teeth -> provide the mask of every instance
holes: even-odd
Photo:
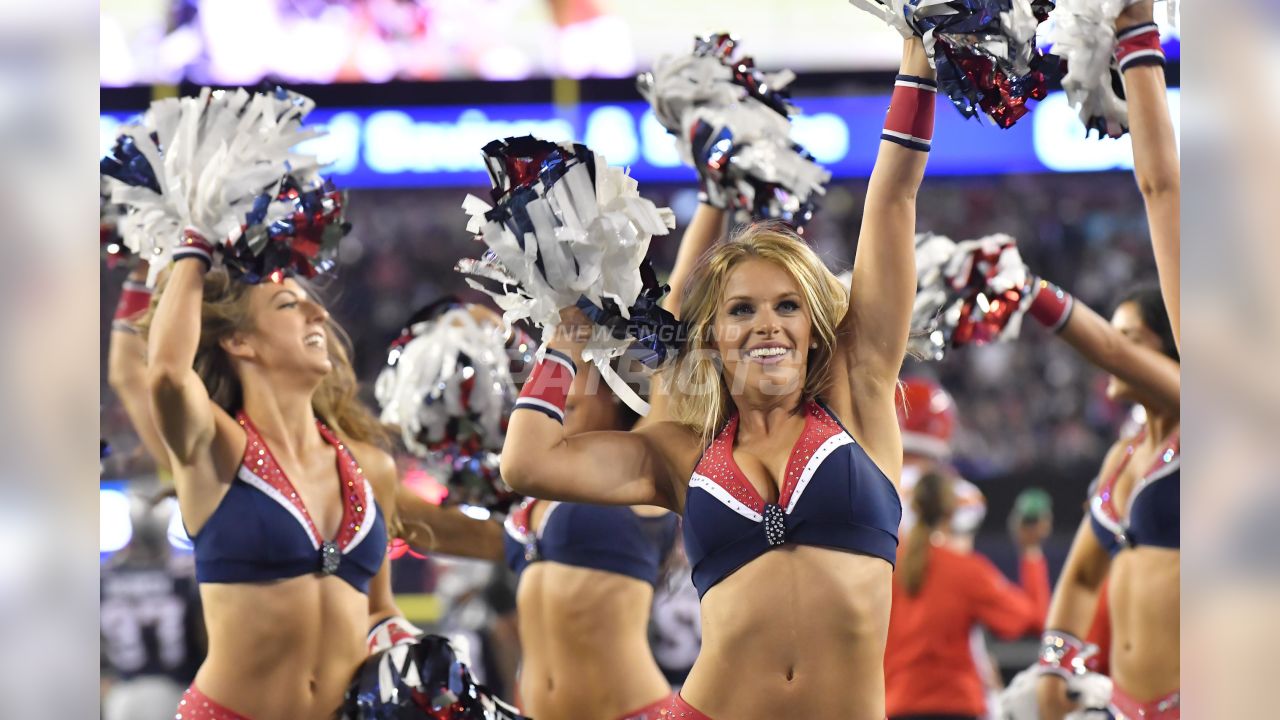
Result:
[[[314,333],[304,337],[304,344],[314,346],[322,346],[324,341],[324,337],[318,333]]]
[[[752,358],[757,358],[770,357],[782,355],[788,352],[787,348],[779,347],[769,347],[765,348],[759,348],[753,349],[748,352],[748,356]]]

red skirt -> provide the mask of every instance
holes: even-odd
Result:
[[[1161,698],[1147,702],[1141,702],[1129,695],[1118,686],[1113,688],[1110,709],[1117,720],[1180,720],[1180,695],[1177,690]]]
[[[184,693],[175,714],[175,720],[252,720],[247,717],[220,705],[206,696],[192,684]]]

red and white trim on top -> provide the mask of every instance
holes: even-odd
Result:
[[[735,414],[708,448],[690,480],[689,487],[701,489],[738,514],[754,522],[763,522],[766,503],[747,478],[733,458],[733,444],[736,438],[738,418]],[[810,402],[805,411],[805,426],[790,455],[778,503],[788,515],[792,513],[804,491],[826,458],[836,450],[855,441],[817,402]]]
[[[240,413],[237,419],[246,432],[246,450],[236,477],[262,492],[291,514],[307,534],[314,548],[319,550],[324,540],[295,487],[284,473],[265,442],[244,413]],[[334,446],[338,456],[337,461],[343,505],[341,522],[334,542],[344,554],[358,545],[369,533],[376,520],[376,506],[372,487],[348,449],[327,426],[317,420],[317,427],[328,442]]]

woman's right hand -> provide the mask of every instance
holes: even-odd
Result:
[[[593,323],[578,306],[570,306],[560,309],[560,322],[556,327],[548,346],[568,354],[576,359],[591,337]]]
[[[1037,680],[1036,693],[1040,720],[1061,720],[1069,713],[1078,708],[1077,704],[1068,698],[1067,691],[1067,682],[1062,676],[1051,673],[1045,673]]]

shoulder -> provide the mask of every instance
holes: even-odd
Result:
[[[361,442],[346,442],[347,446],[353,458],[371,484],[378,499],[385,504],[394,495],[398,481],[398,471],[393,457],[385,450],[369,443]]]

